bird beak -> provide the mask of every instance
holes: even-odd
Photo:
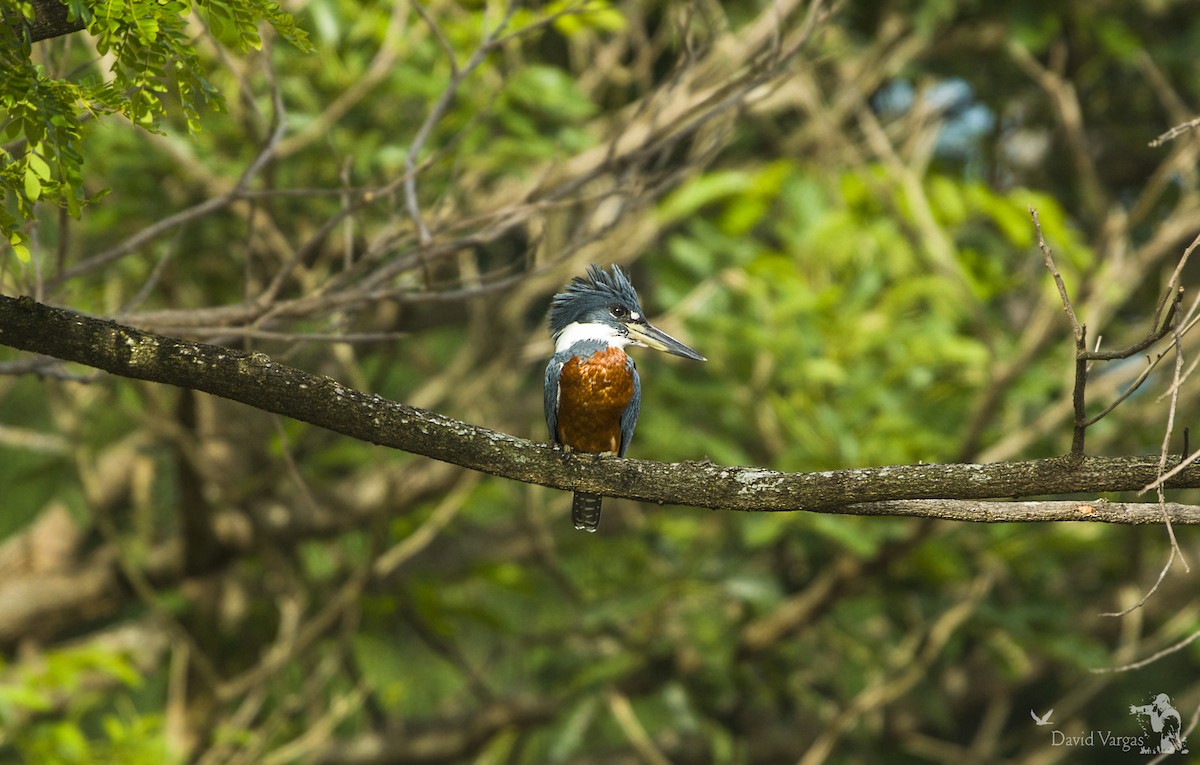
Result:
[[[642,321],[635,323],[629,323],[625,325],[629,337],[637,344],[698,361],[706,361],[706,358],[687,346],[646,322]]]

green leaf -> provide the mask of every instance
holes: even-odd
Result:
[[[720,171],[707,174],[690,183],[684,185],[666,197],[659,209],[660,217],[664,223],[670,223],[694,215],[702,208],[714,202],[745,192],[753,186],[753,178],[749,172],[740,171]]]
[[[24,243],[24,238],[20,233],[14,232],[9,235],[9,242],[17,259],[23,263],[29,263],[31,258],[30,252],[28,248]]]
[[[19,709],[31,711],[46,711],[53,708],[53,700],[45,690],[26,685],[5,684],[0,686],[0,710],[13,709]]]
[[[24,191],[25,195],[30,202],[36,202],[41,196],[42,184],[36,173],[33,169],[27,167],[24,177]]]
[[[547,14],[563,13],[554,22],[555,28],[566,36],[574,36],[589,30],[601,31],[613,33],[623,30],[626,25],[626,20],[620,12],[614,9],[607,0],[556,0],[546,6]]]
[[[38,153],[31,151],[26,157],[29,168],[41,179],[46,180],[51,180],[50,167],[42,157]]]

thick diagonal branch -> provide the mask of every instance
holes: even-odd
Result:
[[[792,474],[754,467],[729,467],[705,463],[666,463],[589,456],[566,458],[553,447],[500,433],[352,389],[332,380],[274,362],[268,356],[171,338],[41,304],[31,299],[0,297],[0,344],[91,366],[122,376],[199,390],[319,426],[361,440],[419,454],[505,478],[561,489],[574,489],[653,502],[745,511],[833,511],[854,504],[913,499],[972,499],[1136,490],[1157,478],[1159,457],[1061,458],[983,465],[966,464],[895,466]],[[1096,520],[1127,523],[1161,522],[1161,515],[1097,509],[1095,514],[1026,515],[1014,510],[1012,520]],[[1200,487],[1200,467],[1188,467],[1167,484],[1171,487]],[[888,514],[924,514],[915,507],[898,506]],[[1176,523],[1196,523],[1198,517],[1182,512]],[[924,507],[930,517],[941,517],[933,504]],[[995,514],[982,514],[973,520],[996,521]],[[944,517],[966,519],[960,511]]]

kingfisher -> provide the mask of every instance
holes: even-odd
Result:
[[[548,325],[556,347],[546,369],[544,387],[544,412],[551,442],[565,450],[624,456],[633,435],[640,408],[640,379],[634,360],[625,353],[626,346],[648,347],[702,362],[705,357],[648,323],[631,282],[619,266],[612,265],[610,273],[592,263],[584,277],[576,277],[552,298]],[[596,532],[600,518],[602,495],[575,491],[571,515],[576,529]]]

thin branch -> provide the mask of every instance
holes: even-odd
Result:
[[[394,72],[394,65],[404,39],[407,4],[397,2],[393,6],[381,44],[363,73],[358,77],[312,120],[296,133],[281,141],[276,152],[279,158],[290,157],[310,145],[318,139],[327,137],[340,120],[373,91],[383,80]],[[412,4],[419,10],[422,2]]]
[[[405,169],[404,192],[407,209],[418,231],[420,244],[426,245],[432,238],[422,216],[416,189],[417,159],[433,129],[447,111],[461,83],[479,67],[496,46],[517,8],[517,2],[508,2],[504,16],[496,28],[488,33],[465,65],[460,70],[451,57],[452,72],[449,82],[425,118],[414,137],[405,155]]]
[[[1148,147],[1156,148],[1174,139],[1183,134],[1200,126],[1200,117],[1175,126],[1160,135],[1148,143]]]
[[[1068,151],[1076,170],[1077,178],[1076,183],[1088,214],[1097,220],[1102,219],[1104,212],[1109,206],[1105,183],[1101,181],[1099,171],[1092,153],[1089,148],[1092,144],[1087,134],[1080,99],[1073,83],[1058,72],[1043,66],[1022,43],[1013,38],[1007,45],[1010,56],[1049,96],[1059,123],[1063,129]]]
[[[1179,331],[1180,337],[1189,333],[1200,321],[1200,294],[1198,294],[1188,311],[1180,322],[1182,326]],[[1180,388],[1191,376],[1200,363],[1200,357],[1191,362],[1184,373],[1165,391],[1158,396],[1156,403],[1171,397],[1176,389]],[[1185,447],[1183,456],[1187,456],[1191,451]],[[1185,440],[1187,433],[1187,428],[1185,428]]]
[[[429,28],[442,52],[449,64],[451,77],[458,77],[459,69],[455,51],[445,36],[440,27],[425,8],[425,3],[413,3],[413,8]]]
[[[202,337],[219,342],[218,338],[241,338],[292,343],[315,343],[348,344],[394,342],[410,336],[409,332],[365,332],[361,333],[281,331],[250,327],[206,326],[185,326],[173,327],[165,325],[159,328],[166,332],[176,332],[191,337]]]
[[[1200,450],[1190,454],[1184,459],[1179,462],[1170,470],[1155,478],[1156,479],[1145,486],[1140,488],[1138,492],[1139,494],[1156,489],[1164,485],[1182,471],[1188,469],[1200,456]]]
[[[387,579],[399,568],[431,544],[437,536],[459,512],[478,483],[479,474],[469,474],[464,476],[448,494],[441,500],[427,519],[411,533],[376,559],[372,568],[374,576],[379,579]]]
[[[671,765],[671,761],[662,753],[638,718],[628,697],[613,688],[608,691],[607,700],[610,711],[626,738],[642,760],[650,765]]]
[[[1044,264],[1052,275],[1060,297],[1064,311],[1070,322],[1075,342],[1076,350],[1073,397],[1074,417],[1071,454],[1075,456],[1082,456],[1084,452],[1085,436],[1087,426],[1086,401],[1087,360],[1086,327],[1079,322],[1071,302],[1063,279],[1054,262],[1051,249],[1044,240],[1037,211],[1031,204],[1028,208],[1034,226],[1038,245],[1043,255]]]
[[[874,678],[827,724],[798,761],[798,765],[817,765],[826,761],[840,738],[858,722],[873,711],[877,710],[909,692],[927,673],[946,645],[976,610],[993,587],[995,575],[993,571],[984,571],[972,581],[962,599],[947,609],[926,629],[917,631],[898,651],[888,672],[882,677]]]
[[[1164,511],[1175,522],[1187,525],[1200,524],[1200,506],[1175,503],[1140,503],[1116,502],[1099,498],[1092,500],[988,501],[964,499],[915,499],[882,501],[852,504],[822,511],[831,513],[864,516],[905,516],[987,523],[1026,522],[1097,522],[1148,525],[1162,522]]]
[[[1159,320],[1165,307],[1172,300],[1174,291],[1181,289],[1179,285],[1183,271],[1190,257],[1200,244],[1200,235],[1197,235],[1185,250],[1175,268],[1168,282],[1168,286],[1157,304],[1153,319],[1153,326],[1159,326]],[[1167,321],[1162,321],[1162,328],[1170,324],[1169,316]],[[1162,329],[1164,335],[1166,330]]]
[[[1044,264],[1052,275],[1063,305],[1063,309],[1071,324],[1073,335],[1078,345],[1084,343],[1085,329],[1079,322],[1069,297],[1065,283],[1054,261],[1051,248],[1045,243],[1037,210],[1031,204],[1028,209],[1032,219],[1037,239],[1037,243],[1043,255]]]
[[[1037,211],[1033,206],[1029,206],[1039,248],[1042,252],[1045,265],[1052,275],[1074,335],[1076,351],[1072,404],[1074,415],[1071,455],[1077,457],[1083,456],[1086,430],[1109,414],[1138,387],[1167,352],[1161,353],[1124,393],[1097,415],[1089,418],[1086,409],[1086,388],[1090,362],[1120,360],[1128,358],[1142,352],[1174,331],[1178,340],[1189,328],[1190,324],[1181,330],[1179,320],[1183,294],[1183,289],[1179,284],[1184,267],[1193,251],[1200,245],[1199,235],[1184,252],[1156,305],[1149,330],[1146,335],[1126,348],[1113,351],[1100,351],[1098,341],[1094,350],[1087,350],[1086,326],[1080,322],[1069,297],[1065,283],[1055,264],[1051,249],[1045,242]],[[1174,352],[1179,353],[1178,343]]]
[[[360,681],[352,690],[334,696],[326,712],[317,719],[307,724],[300,735],[266,754],[260,761],[264,765],[278,765],[299,761],[313,752],[330,746],[339,725],[345,720],[360,711],[368,694],[368,683]]]
[[[1138,390],[1152,372],[1171,351],[1165,350],[1156,355],[1152,361],[1148,359],[1148,363],[1134,380],[1107,406],[1100,412],[1085,420],[1085,426],[1089,427],[1097,423],[1113,411],[1130,396]]]
[[[1174,419],[1178,404],[1178,395],[1182,380],[1184,364],[1181,341],[1183,333],[1195,323],[1191,322],[1184,327],[1175,326],[1174,345],[1176,360],[1171,387],[1169,389],[1170,400],[1167,425],[1160,453],[1160,476],[1141,490],[1139,495],[1153,489],[1158,491],[1161,499],[1163,484],[1178,471],[1184,469],[1200,456],[1200,451],[1190,454],[1185,453],[1177,465],[1170,471],[1165,470],[1170,445]],[[1168,531],[1173,545],[1183,559],[1182,552],[1179,548],[1168,517],[1167,522]],[[1184,566],[1190,571],[1185,559]],[[1180,273],[1178,268],[1176,274]],[[1176,303],[1180,302],[1178,297]]]
[[[86,259],[49,280],[47,288],[52,289],[77,277],[108,265],[131,253],[170,230],[211,214],[228,206],[236,200],[237,194],[233,192],[210,198],[193,206],[168,216],[140,230],[117,245]]]
[[[1160,477],[1165,471],[1171,445],[1176,414],[1178,405],[1178,394],[1184,367],[1181,328],[1169,318],[1168,320],[1174,325],[1174,337],[1175,361],[1167,419],[1160,454],[1159,469]],[[1186,570],[1190,573],[1190,568],[1180,548],[1169,516],[1164,509],[1163,516],[1173,552],[1178,554]],[[1156,487],[1159,504],[1165,507],[1165,496],[1161,478]],[[1175,305],[1179,304],[1179,297],[1176,298]]]
[[[1185,638],[1149,656],[1138,661],[1115,667],[1095,668],[1088,671],[1098,674],[1107,673],[1124,672],[1139,669],[1155,662],[1164,657],[1177,652],[1189,645],[1200,637],[1200,630],[1197,630]]]
[[[237,181],[234,192],[239,194],[247,189],[254,178],[276,157],[276,153],[287,127],[286,112],[281,91],[276,80],[274,71],[269,55],[263,61],[263,70],[269,83],[272,108],[270,131],[262,147],[254,159],[246,168]]]
[[[1154,486],[1170,542],[1169,555],[1156,581],[1140,600],[1120,612],[1100,614],[1103,616],[1119,617],[1138,609],[1157,591],[1178,554],[1186,570],[1191,572],[1177,539],[1167,507],[1163,485],[1178,403],[1178,393],[1182,380],[1184,363],[1181,339],[1191,324],[1184,326],[1175,320],[1182,297],[1182,289],[1177,289],[1172,310],[1164,324],[1174,326],[1173,349],[1175,353],[1175,363],[1170,393],[1167,422],[1160,451],[1159,466],[1159,477]],[[1150,364],[1130,389],[1096,418],[1102,417],[1118,405],[1145,377],[1148,373],[1165,355],[1165,350]],[[1185,464],[1189,458],[1186,427],[1184,433],[1184,451],[1180,463]],[[1178,266],[1172,279],[1172,285],[1182,271]],[[1186,261],[1192,247],[1181,257],[1181,263]]]
[[[1178,549],[1177,546],[1171,546],[1168,558],[1155,582],[1151,587],[1139,600],[1128,607],[1119,611],[1113,612],[1103,612],[1098,615],[1104,617],[1122,617],[1142,607],[1158,589],[1165,578],[1172,565],[1173,561]]]

